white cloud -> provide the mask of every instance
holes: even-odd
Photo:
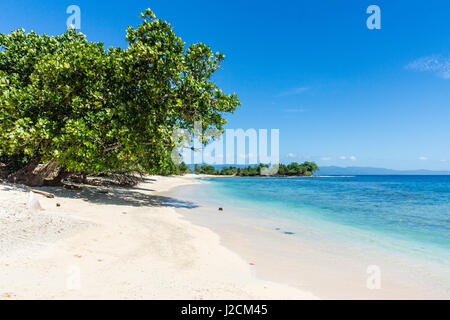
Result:
[[[422,156],[418,158],[420,159],[418,160],[424,161],[428,160],[428,157]]]
[[[341,160],[345,160],[348,158],[345,156],[340,156],[339,159]]]
[[[442,78],[446,79],[450,79],[450,56],[446,57],[442,55],[430,55],[432,56],[423,57],[416,60],[412,62],[406,66],[407,69],[419,71],[424,72],[431,72],[437,75]]]
[[[289,153],[285,156],[288,158],[295,158],[296,156],[297,155],[293,153]]]
[[[322,157],[321,160],[324,161],[331,161],[332,159],[332,157]]]
[[[352,161],[356,161],[358,159],[354,156],[351,156],[348,158]]]
[[[283,92],[277,95],[280,97],[286,96],[297,95],[302,93],[310,89],[307,87],[297,87],[299,88],[294,88]]]
[[[442,162],[444,163],[449,161],[447,159],[443,159],[439,161]]]

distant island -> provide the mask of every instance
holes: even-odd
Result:
[[[260,164],[256,166],[239,167],[229,166],[223,166],[220,168],[216,168],[211,165],[204,164],[202,165],[195,165],[193,172],[199,174],[227,176],[266,176],[269,174],[264,174],[264,170],[271,170],[267,164]],[[270,174],[272,176],[313,176],[315,172],[321,170],[315,162],[309,162],[307,161],[301,164],[294,162],[287,165],[279,163],[278,170]]]

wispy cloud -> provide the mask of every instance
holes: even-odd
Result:
[[[296,88],[295,88],[282,92],[276,96],[280,97],[287,96],[297,95],[309,90],[309,88],[307,87],[298,87]]]
[[[289,153],[285,156],[288,158],[293,158],[297,157],[297,155],[293,153]]]
[[[424,161],[428,160],[428,157],[422,156],[418,158],[420,159],[418,160]]]
[[[342,160],[346,160],[355,161],[358,159],[354,156],[348,156],[350,157],[344,156],[340,156],[339,159]]]
[[[319,160],[326,161],[331,161],[332,159],[332,157],[323,157]]]
[[[445,163],[449,161],[446,159],[441,159],[440,162],[441,162]]]
[[[450,56],[446,57],[442,55],[430,55],[432,56],[423,57],[416,60],[407,65],[406,68],[412,70],[424,72],[431,72],[442,78],[446,79],[450,79]]]

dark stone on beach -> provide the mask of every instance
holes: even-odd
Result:
[[[288,235],[292,235],[296,233],[292,232],[284,232],[284,234]]]
[[[279,231],[281,229],[279,228],[275,228],[275,230]]]
[[[58,203],[55,205],[58,207],[62,206]]]
[[[220,207],[219,206],[218,211],[223,211],[223,209],[224,208]]]

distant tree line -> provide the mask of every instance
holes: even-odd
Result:
[[[198,174],[218,175],[241,176],[262,176],[261,172],[263,168],[269,168],[269,166],[265,164],[260,164],[256,166],[250,166],[242,168],[230,166],[225,166],[220,169],[217,169],[210,165],[204,164],[202,165],[195,165],[194,172]],[[315,162],[309,162],[307,161],[301,164],[294,162],[286,165],[284,164],[279,164],[279,168],[275,176],[312,176],[315,172],[320,170],[320,169]],[[181,171],[186,170],[187,166],[183,163],[180,166]]]

